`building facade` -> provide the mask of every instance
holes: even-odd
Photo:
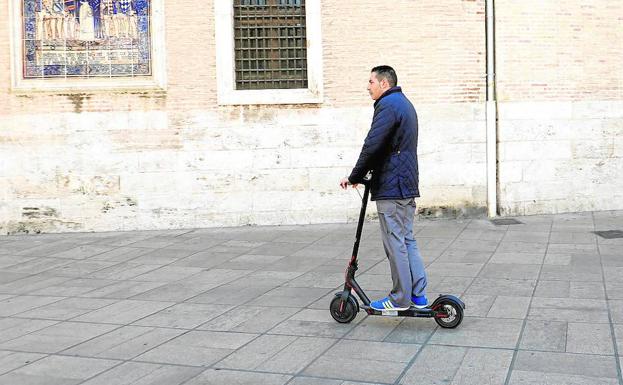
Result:
[[[486,159],[486,4],[484,0],[424,1],[398,0],[381,7],[378,1],[296,0],[218,0],[175,2],[160,0],[0,0],[0,233],[122,230],[332,222],[353,220],[360,202],[356,190],[340,191],[337,180],[351,172],[374,112],[366,88],[370,68],[387,63],[397,70],[399,83],[419,114],[420,210],[424,215],[485,214],[487,205],[487,162],[496,161],[497,212],[505,216],[623,208],[623,3],[603,1],[495,1],[495,74],[497,115],[496,160]],[[269,23],[267,27],[252,27],[252,22]],[[275,16],[261,13],[274,8]]]

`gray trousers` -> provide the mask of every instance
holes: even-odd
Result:
[[[393,286],[389,296],[394,304],[403,307],[409,306],[411,302],[411,296],[424,296],[427,282],[423,261],[413,234],[413,223],[416,206],[414,198],[398,200],[380,200],[376,201],[382,235],[382,239],[385,251],[390,264]]]

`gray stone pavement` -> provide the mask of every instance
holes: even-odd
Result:
[[[361,313],[351,324],[338,324],[329,316],[328,303],[341,284],[354,237],[355,224],[274,227],[0,236],[0,385],[110,385],[289,384],[293,385],[400,384],[562,384],[623,384],[620,353],[623,348],[623,239],[602,239],[592,231],[623,229],[623,211],[523,217],[517,218],[524,224],[496,226],[483,219],[417,220],[417,237],[429,273],[429,298],[444,293],[459,295],[467,304],[464,322],[456,329],[440,329],[432,319],[373,317]],[[378,223],[367,223],[360,253],[360,282],[372,298],[385,295],[391,280],[381,244]]]

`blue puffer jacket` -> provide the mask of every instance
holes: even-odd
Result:
[[[417,147],[418,130],[417,115],[413,106],[403,93],[400,87],[392,87],[373,103],[375,108],[371,128],[364,142],[359,158],[348,179],[352,183],[360,183],[368,171],[372,171],[371,192],[372,200],[402,199],[415,197],[419,197]]]

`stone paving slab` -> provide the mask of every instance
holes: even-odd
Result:
[[[430,319],[368,316],[361,311],[350,324],[337,324],[328,313],[329,302],[341,287],[354,236],[355,224],[227,228],[0,236],[0,385],[377,385],[489,384],[502,385],[623,385],[621,373],[623,342],[623,239],[602,239],[594,230],[623,230],[623,211],[518,217],[522,224],[497,226],[485,219],[417,220],[415,232],[428,272],[428,297],[446,293],[460,296],[467,304],[464,321],[457,329],[441,329]],[[359,281],[372,299],[386,295],[392,281],[376,221],[365,226],[360,251]]]

